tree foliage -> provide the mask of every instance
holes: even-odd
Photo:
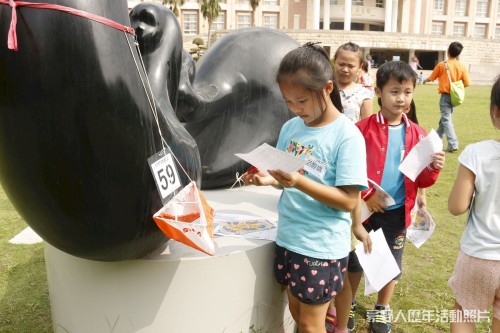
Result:
[[[208,29],[207,48],[210,44],[210,41],[211,29],[213,21],[218,17],[221,10],[220,3],[219,5],[219,0],[201,0],[201,12],[204,18],[207,19],[208,23]]]
[[[185,4],[185,0],[162,0],[162,4],[165,5],[169,5],[169,7],[176,16],[179,17],[179,7],[180,7]]]
[[[254,26],[255,26],[255,16],[256,8],[259,6],[260,0],[250,0],[250,4],[252,9],[252,21],[251,25]]]

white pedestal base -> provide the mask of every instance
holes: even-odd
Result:
[[[286,295],[275,281],[272,269],[274,242],[226,237],[216,237],[216,255],[212,257],[170,240],[163,252],[142,259],[116,262],[100,262],[77,258],[46,244],[45,254],[54,331],[75,333],[104,332],[230,333],[253,332],[276,332],[294,333],[295,325],[288,310]],[[247,187],[233,190],[204,191],[205,197],[218,213],[235,213],[276,218],[276,206],[279,192],[269,189]]]

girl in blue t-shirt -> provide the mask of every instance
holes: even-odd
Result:
[[[271,185],[283,188],[278,207],[278,228],[274,264],[275,278],[287,289],[290,311],[301,332],[325,332],[325,317],[330,300],[342,290],[350,244],[351,221],[350,212],[356,205],[360,190],[367,187],[365,144],[359,130],[341,113],[342,107],[337,84],[327,53],[318,45],[308,43],[286,54],[280,64],[276,79],[284,99],[291,111],[298,116],[285,123],[280,132],[277,148],[299,158],[307,160],[306,166],[297,172],[287,173],[280,170],[263,170],[245,173],[242,178],[247,185]],[[368,243],[367,232],[356,235]],[[340,332],[348,330],[346,326]]]

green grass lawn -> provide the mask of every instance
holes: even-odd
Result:
[[[499,132],[492,127],[489,115],[489,102],[490,86],[474,86],[466,89],[467,96],[463,105],[456,109],[454,117],[455,127],[460,143],[460,152],[446,155],[446,165],[434,187],[427,190],[428,209],[438,226],[430,240],[418,250],[408,241],[403,261],[403,275],[397,287],[391,306],[395,314],[399,313],[407,317],[409,311],[434,314],[450,311],[453,307],[453,298],[447,282],[453,270],[458,250],[459,239],[465,225],[465,216],[453,217],[447,212],[447,198],[458,168],[457,161],[459,154],[467,144],[486,139],[500,137]],[[30,245],[12,245],[7,241],[27,226],[13,208],[8,199],[0,187],[0,332],[52,332],[49,298],[42,244]],[[437,129],[439,115],[437,85],[417,86],[415,97],[419,122],[426,130]],[[429,316],[434,320],[423,320],[419,322],[406,322],[400,317],[393,325],[393,332],[398,333],[448,332],[449,324],[436,321],[436,316]],[[359,307],[356,332],[366,332],[366,322],[363,318],[366,309],[371,309],[376,296],[362,297],[362,286],[358,295]],[[482,324],[477,332],[487,332],[487,325]]]

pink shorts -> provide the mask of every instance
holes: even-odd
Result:
[[[500,261],[494,260],[489,260],[472,257],[460,251],[456,263],[455,269],[448,283],[455,294],[456,302],[465,310],[472,310],[487,311],[493,304],[493,316],[500,320]]]

